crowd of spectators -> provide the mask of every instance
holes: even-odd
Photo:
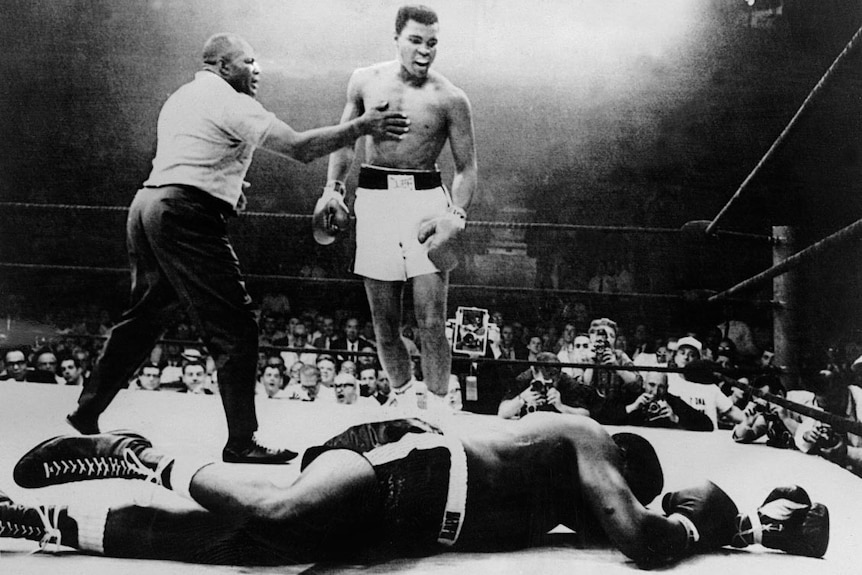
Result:
[[[585,307],[577,303],[568,307],[579,311],[559,322],[524,323],[493,309],[488,339],[482,358],[514,361],[488,362],[455,354],[447,403],[453,409],[495,414],[505,418],[520,418],[534,411],[583,414],[605,424],[652,426],[702,431],[731,428],[733,441],[747,444],[764,438],[768,446],[796,449],[819,456],[862,475],[862,437],[835,429],[746,392],[745,386],[856,420],[862,419],[862,353],[862,346],[854,342],[828,348],[821,359],[809,359],[802,389],[785,391],[777,372],[769,373],[774,354],[753,345],[751,332],[735,321],[701,330],[658,335],[644,322],[627,328],[606,317],[585,321]],[[258,395],[270,399],[375,407],[393,403],[388,377],[378,360],[372,323],[357,312],[338,310],[293,312],[285,298],[270,297],[263,300],[259,321]],[[35,345],[6,347],[0,358],[0,379],[62,385],[84,385],[111,325],[105,313],[97,318],[37,339]],[[181,315],[127,387],[132,390],[176,392],[209,395],[218,394],[218,372],[190,321]],[[424,407],[428,393],[424,386],[414,326],[404,325],[401,337],[414,357],[414,384],[419,407]],[[679,372],[657,371],[649,368],[677,368]],[[473,376],[473,392],[469,391],[468,376]]]

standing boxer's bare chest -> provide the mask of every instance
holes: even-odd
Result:
[[[447,100],[445,92],[435,83],[429,82],[422,86],[416,87],[393,81],[379,82],[367,87],[364,94],[364,103],[366,107],[373,106],[382,101],[389,102],[388,110],[404,112],[409,118],[411,123],[411,131],[417,131],[429,137],[433,137],[440,132],[446,130],[447,107]]]
[[[411,87],[399,82],[390,81],[374,83],[363,90],[363,101],[366,108],[387,101],[389,110],[405,112],[410,121],[410,130],[401,141],[368,141],[366,151],[366,161],[380,166],[416,169],[434,169],[438,157],[448,137],[447,106],[444,92],[436,86],[426,85],[419,87]]]

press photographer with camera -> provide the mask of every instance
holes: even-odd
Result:
[[[560,370],[560,361],[554,353],[542,352],[537,355],[537,363],[516,377],[512,383],[508,385],[498,409],[498,416],[507,419],[517,419],[535,411],[552,412],[590,416],[590,406],[595,404],[598,398],[590,387],[580,383]]]
[[[840,433],[827,424],[805,416],[799,416],[800,423],[795,432],[795,444],[802,452],[820,456],[862,477],[862,437],[851,433]],[[862,389],[855,385],[849,384],[849,373],[824,368],[810,379],[804,382],[806,386],[812,393],[810,404],[831,413],[843,416],[855,421],[862,421]]]
[[[599,400],[591,409],[591,416],[601,424],[622,425],[628,417],[630,405],[642,394],[642,378],[633,362],[624,351],[616,348],[617,323],[607,318],[599,318],[592,321],[588,332],[592,347],[592,362],[597,366],[593,368],[585,368],[582,381],[594,390]],[[633,369],[601,369],[601,366],[630,367]]]
[[[800,423],[792,418],[787,410],[780,406],[757,397],[751,396],[743,410],[746,419],[733,427],[732,436],[733,440],[738,443],[752,443],[763,436],[767,436],[766,445],[773,447],[787,449],[795,448],[793,433]],[[788,396],[778,376],[774,374],[767,374],[756,377],[751,386],[763,393],[767,393],[783,398]]]
[[[627,406],[628,418],[625,423],[632,425],[681,429],[693,431],[713,431],[714,428],[710,417],[688,405],[685,401],[678,397],[668,393],[668,378],[666,373],[658,372],[648,372],[645,378],[643,386],[643,393],[631,404]]]

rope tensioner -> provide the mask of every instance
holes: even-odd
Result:
[[[710,233],[707,231],[710,223],[708,220],[693,220],[683,224],[680,230],[684,241],[693,243],[699,241],[709,238],[736,239],[774,244],[781,240],[770,236],[757,234],[724,230],[720,230]]]

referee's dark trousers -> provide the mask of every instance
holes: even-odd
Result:
[[[131,267],[131,302],[121,321],[113,328],[86,387],[79,398],[78,414],[97,417],[101,414],[144,362],[178,310],[185,310],[196,325],[218,369],[218,384],[227,421],[229,441],[247,441],[258,428],[254,400],[258,339],[258,328],[236,255],[227,236],[227,218],[233,213],[230,205],[198,189],[183,185],[139,189],[131,205],[127,223],[127,244]]]

